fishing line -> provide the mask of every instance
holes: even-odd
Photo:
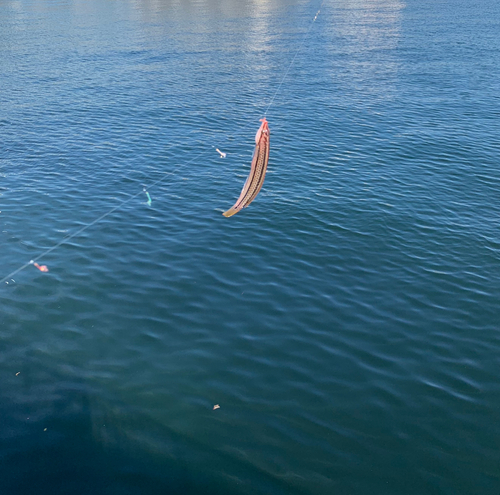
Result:
[[[7,282],[15,275],[29,266],[33,265],[40,259],[44,257],[72,239],[76,237],[92,226],[96,224],[140,195],[144,193],[144,190],[141,190],[112,208],[102,215],[72,234],[66,237],[56,244],[43,252],[28,262],[24,264],[0,280],[0,284]],[[198,159],[209,152],[209,150],[205,150],[194,157],[190,160],[168,172],[165,175],[148,186],[148,189],[152,188],[162,182],[167,178],[187,165]],[[178,144],[171,146],[169,149]]]
[[[320,6],[310,24],[309,27],[304,35],[302,40],[285,72],[263,115],[265,118],[270,108],[273,104],[284,82],[287,77],[289,72],[302,48],[310,33],[314,24],[319,16],[322,8],[326,1],[327,0],[322,0]],[[254,127],[253,123],[239,130],[237,133],[230,135],[226,135],[226,140],[230,138],[234,139],[239,136],[246,134],[246,132]],[[229,107],[234,109],[238,107],[237,103],[229,106]],[[216,146],[211,146],[214,148]]]
[[[253,200],[257,197],[263,185],[269,160],[270,144],[270,132],[268,122],[266,118],[267,113],[274,101],[281,88],[283,83],[287,76],[310,31],[320,12],[321,7],[324,1],[321,5],[297,49],[284,74],[264,114],[264,118],[260,119],[262,123],[257,132],[255,138],[255,144],[254,153],[252,158],[250,172],[241,192],[233,206],[221,214],[226,217],[231,217],[250,205]]]
[[[176,167],[169,172],[165,173],[162,177],[136,193],[109,210],[105,213],[69,236],[66,237],[56,244],[43,252],[28,262],[24,264],[0,280],[0,284],[9,283],[9,280],[18,273],[30,266],[34,264],[39,260],[79,235],[92,226],[98,223],[108,216],[145,192],[146,192],[148,199],[148,204],[150,207],[151,199],[147,190],[152,188],[162,182],[170,176],[177,172],[187,165],[193,162],[208,153],[211,149],[207,149],[186,162]],[[175,143],[164,150],[166,151],[181,144]],[[192,130],[187,134],[191,134],[196,131]]]
[[[205,155],[210,151],[210,148],[202,152],[183,164],[178,166],[148,186],[139,191],[109,210],[105,213],[91,222],[87,224],[72,234],[66,237],[28,262],[24,264],[0,280],[0,284],[9,283],[9,279],[29,266],[34,265],[40,269],[36,262],[41,259],[79,235],[88,229],[124,206],[140,195],[146,193],[148,200],[147,204],[151,207],[151,198],[147,190],[161,183],[170,176],[184,167]],[[304,44],[312,28],[320,13],[322,7],[326,0],[323,0],[308,29],[304,36],[274,94],[264,113],[265,118],[281,88],[288,74]],[[230,139],[243,134],[243,130],[233,135],[226,135],[226,140]],[[180,144],[176,143],[165,149],[166,151]],[[224,158],[226,154],[221,152],[217,150]],[[194,130],[188,133],[188,135],[194,132]]]
[[[283,83],[287,76],[292,66],[293,65],[298,54],[302,48],[312,28],[320,13],[322,7],[326,0],[323,0],[310,25],[294,55],[288,67],[271,100],[265,112],[264,113],[264,117],[266,117],[269,110],[281,88]]]
[[[317,11],[301,41],[281,80],[264,113],[263,117],[266,118],[268,112],[270,108],[273,104],[284,82],[287,77],[289,72],[302,48],[311,31],[313,26],[317,19],[326,0],[322,0],[318,10]],[[254,124],[250,124],[231,136],[233,139],[238,136],[246,133]],[[220,156],[224,158],[227,155],[224,152],[224,156]],[[216,151],[221,152],[217,149]]]

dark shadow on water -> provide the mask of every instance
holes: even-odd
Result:
[[[296,493],[271,476],[226,455],[207,451],[206,447],[185,439],[163,425],[157,424],[130,411],[129,406],[112,403],[102,405],[91,390],[87,390],[84,383],[77,383],[52,371],[44,370],[42,380],[22,386],[17,390],[0,385],[0,482],[2,495],[48,494],[52,495],[73,494],[125,495],[132,494],[235,494],[258,493],[275,494]],[[144,428],[152,443],[142,437]],[[39,390],[48,390],[46,398]],[[216,473],[210,466],[217,466]]]

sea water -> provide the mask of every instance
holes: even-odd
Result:
[[[0,278],[7,277],[0,288],[0,490],[2,494],[416,494],[498,494],[500,490],[499,418],[500,286],[500,3],[496,1],[332,0],[221,1],[183,0],[2,0],[0,4]],[[256,132],[265,113],[271,130],[271,154],[264,187],[250,207],[228,219],[221,215],[237,199],[249,171]],[[45,274],[28,263],[35,258],[50,269]]]

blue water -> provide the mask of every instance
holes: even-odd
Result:
[[[496,494],[500,493],[500,387],[498,378],[500,345],[500,3],[496,1],[326,0],[313,23],[320,1],[190,1],[4,0],[0,4],[0,280],[0,392],[0,486],[2,495],[21,494]],[[237,199],[249,170],[256,130],[266,110],[271,132],[271,157],[264,187],[250,207],[228,219],[220,215]],[[38,256],[51,270],[45,274],[25,264]]]

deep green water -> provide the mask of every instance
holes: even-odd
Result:
[[[0,0],[0,280],[110,211],[104,218],[38,260],[51,270],[45,274],[28,265],[0,285],[0,494],[277,494],[345,495],[500,494],[500,167],[500,3],[496,1],[326,0],[315,23],[311,24],[320,1]],[[229,220],[221,215],[237,199],[248,172],[259,120],[272,100],[267,116],[271,131],[271,156],[264,188],[250,207]],[[147,187],[153,201],[149,207],[142,187]],[[221,160],[215,147],[228,154]]]

